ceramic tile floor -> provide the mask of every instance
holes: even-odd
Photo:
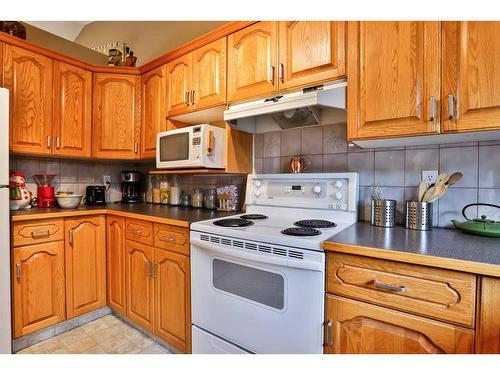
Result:
[[[111,314],[103,317],[83,325],[79,327],[32,346],[18,352],[17,354],[168,354],[170,351],[142,333]]]

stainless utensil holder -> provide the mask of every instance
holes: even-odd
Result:
[[[387,199],[371,199],[371,225],[375,226],[384,227],[395,227],[395,221],[396,201]]]
[[[405,225],[407,229],[420,230],[422,231],[431,230],[433,225],[433,206],[432,202],[406,201],[406,225]]]

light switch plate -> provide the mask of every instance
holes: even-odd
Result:
[[[428,186],[433,183],[435,183],[439,172],[438,170],[422,170],[422,180],[426,181],[427,185]]]

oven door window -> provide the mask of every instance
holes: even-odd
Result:
[[[213,286],[217,289],[236,296],[279,310],[283,310],[285,303],[285,278],[280,274],[256,268],[233,263],[222,259],[214,258],[212,262],[212,280]]]
[[[177,161],[188,160],[189,156],[189,132],[182,132],[182,133],[163,136],[160,139],[160,161],[162,162]]]

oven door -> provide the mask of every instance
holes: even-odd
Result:
[[[189,127],[185,129],[180,129],[158,133],[157,140],[157,150],[156,154],[157,164],[157,168],[173,168],[194,167],[199,166],[200,160],[193,160],[191,151],[192,139],[192,133]]]
[[[319,264],[304,262],[304,268],[300,268],[300,262],[291,266],[286,261],[276,256],[253,254],[202,241],[192,231],[191,242],[191,264],[192,320],[193,324],[253,353],[323,353],[324,275],[324,254],[321,254]],[[193,337],[193,348],[197,347],[195,341],[197,337]]]

